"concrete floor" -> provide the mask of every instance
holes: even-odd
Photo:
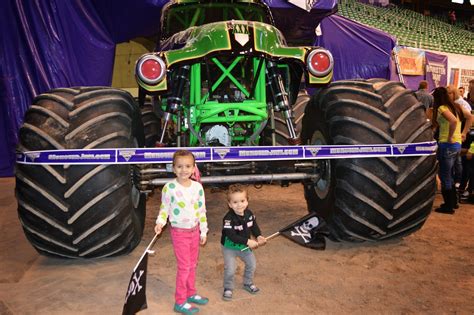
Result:
[[[262,290],[258,297],[248,296],[242,289],[234,291],[235,301],[229,303],[221,300],[222,257],[219,250],[220,226],[224,197],[222,192],[213,193],[206,190],[210,227],[209,242],[201,252],[198,283],[203,293],[211,298],[211,303],[202,310],[201,314],[308,314],[312,313],[333,314],[420,314],[474,314],[474,243],[472,239],[472,226],[474,215],[474,205],[463,205],[454,216],[432,214],[423,228],[403,240],[372,244],[329,243],[325,251],[308,250],[279,236],[258,252],[257,282]],[[153,224],[157,211],[157,196],[153,197],[147,208],[148,213],[143,240],[136,250],[127,256],[95,260],[64,260],[48,258],[38,255],[25,238],[17,216],[13,178],[0,178],[0,314],[120,314],[131,271],[153,234]],[[306,213],[301,185],[293,185],[288,188],[265,186],[259,190],[252,188],[251,206],[258,214],[263,233],[267,235]],[[158,255],[150,259],[147,289],[148,309],[139,314],[172,314],[175,264],[168,235],[164,232],[163,239],[157,243]],[[281,200],[282,192],[287,195]],[[435,203],[439,205],[439,195]]]

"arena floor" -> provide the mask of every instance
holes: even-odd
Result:
[[[452,215],[433,213],[421,230],[401,240],[381,243],[328,243],[326,251],[316,251],[302,247],[282,237],[278,237],[256,251],[257,267],[255,282],[262,291],[253,297],[241,288],[242,263],[238,269],[237,288],[234,292],[234,301],[226,302],[221,299],[223,264],[220,248],[220,229],[221,219],[226,209],[223,192],[206,189],[210,229],[208,245],[202,247],[197,282],[199,292],[210,298],[210,304],[201,308],[201,314],[460,314],[474,314],[474,240],[473,236],[474,206],[465,204]],[[27,241],[22,231],[17,215],[14,193],[14,178],[0,178],[0,314],[121,314],[126,290],[132,269],[153,236],[153,227],[158,208],[159,192],[150,198],[144,236],[140,246],[127,256],[96,260],[61,260],[39,256]],[[250,188],[251,206],[265,235],[269,235],[305,214],[305,203],[301,185],[295,184],[289,187],[265,186],[260,189]],[[165,231],[155,246],[156,254],[149,259],[147,288],[148,308],[139,314],[171,314],[174,298],[175,262],[169,238],[169,231]],[[435,207],[440,203],[440,195],[436,196]]]

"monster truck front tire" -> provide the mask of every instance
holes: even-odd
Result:
[[[19,217],[27,238],[38,252],[45,255],[66,258],[92,258],[118,255],[130,252],[140,241],[143,232],[145,213],[145,197],[137,188],[136,180],[138,176],[136,168],[130,165],[107,164],[99,165],[32,165],[18,164],[16,172],[16,190]],[[144,145],[143,125],[141,121],[139,108],[131,95],[124,91],[108,88],[65,88],[54,90],[36,97],[33,104],[26,113],[24,123],[19,132],[20,139],[18,149],[22,151],[78,149],[131,148]]]
[[[430,213],[434,199],[435,187],[436,156],[425,156],[390,158],[365,158],[320,160],[321,181],[305,184],[305,195],[309,210],[318,212],[325,218],[331,231],[331,235],[335,240],[358,241],[373,241],[400,237],[411,233],[421,228]],[[433,141],[431,126],[426,117],[423,106],[417,101],[413,93],[400,83],[376,79],[365,81],[343,81],[333,83],[312,98],[307,107],[303,122],[302,143],[344,145],[402,143],[411,143]]]

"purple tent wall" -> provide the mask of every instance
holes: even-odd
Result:
[[[124,42],[136,37],[143,36],[150,36],[159,32],[160,24],[161,9],[169,0],[103,0],[99,1],[91,1],[93,4],[106,28],[109,32],[114,43]]]
[[[0,142],[0,176],[11,176],[13,172],[15,146],[17,141],[17,134],[25,112],[35,96],[52,88],[83,85],[110,85],[115,50],[115,46],[92,5],[87,1],[61,1],[2,1],[0,24],[0,84],[1,120],[0,137],[4,140]]]
[[[115,48],[115,44],[140,36],[150,35],[158,31],[161,8],[168,0],[87,0],[65,1],[61,0],[35,1],[10,0],[0,2],[0,104],[0,163],[0,177],[13,175],[15,148],[18,137],[17,133],[22,123],[24,114],[36,95],[57,87],[107,85],[111,84]],[[318,18],[331,13],[336,5],[338,0],[319,0],[314,6],[319,15],[311,15],[310,24],[304,25],[303,29],[313,29],[319,22]],[[292,26],[305,12],[283,0],[265,0],[273,10],[283,10],[294,18],[290,19]],[[278,26],[286,29],[284,22]]]
[[[367,79],[372,78],[379,78],[390,79],[391,67],[390,61],[391,57],[391,52],[395,44],[395,39],[390,35],[381,31],[371,28],[337,15],[333,15],[324,19],[321,24],[322,35],[317,38],[316,44],[330,50],[333,55],[335,63],[334,70],[334,80],[354,79],[359,78]]]

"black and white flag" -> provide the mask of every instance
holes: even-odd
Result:
[[[313,213],[310,214],[305,216],[292,223],[286,227],[280,230],[279,233],[293,241],[301,245],[314,249],[320,250],[324,250],[326,245],[324,236],[329,236],[329,231],[325,222],[322,218]]]
[[[293,4],[309,12],[313,7],[317,0],[288,0],[288,2]]]
[[[122,315],[130,315],[135,314],[140,311],[147,308],[146,291],[147,264],[148,256],[148,251],[146,251],[132,273],[128,287],[125,299],[125,303],[123,309]]]

